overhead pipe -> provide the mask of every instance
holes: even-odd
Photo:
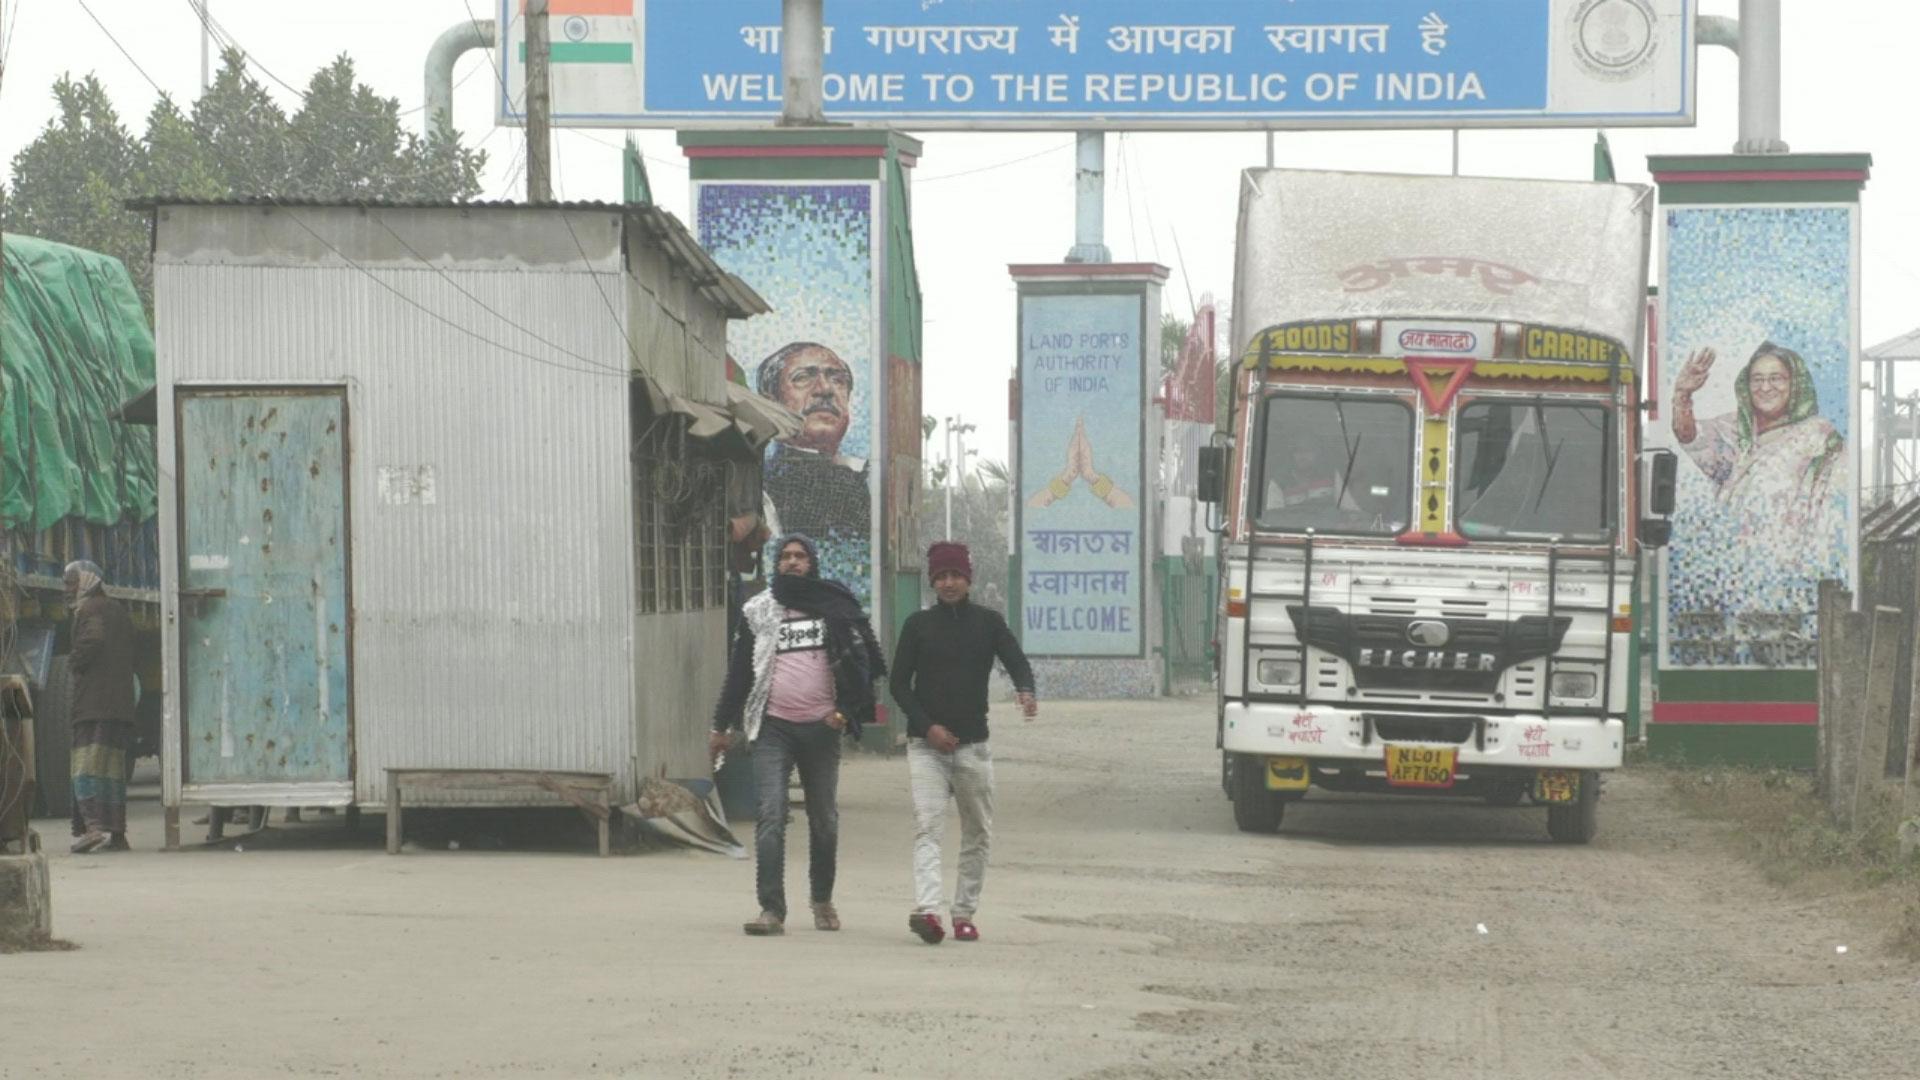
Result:
[[[1781,136],[1781,89],[1782,67],[1780,0],[1741,0],[1739,19],[1722,16],[1699,15],[1694,24],[1698,46],[1725,48],[1739,58],[1739,94],[1738,139],[1733,151],[1740,154],[1783,154],[1790,149]]]
[[[422,124],[424,134],[430,137],[438,124],[452,128],[453,74],[458,59],[471,50],[493,48],[496,43],[496,23],[489,20],[473,20],[454,25],[440,35],[430,49],[424,71],[424,108]]]

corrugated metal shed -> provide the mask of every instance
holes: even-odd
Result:
[[[351,597],[352,801],[380,806],[385,768],[542,768],[615,772],[621,799],[633,796],[637,774],[701,772],[699,687],[718,688],[725,609],[653,617],[635,612],[631,469],[633,377],[688,399],[730,408],[723,380],[708,388],[701,367],[723,368],[726,320],[766,310],[758,296],[713,264],[672,217],[649,207],[578,204],[323,205],[291,202],[210,204],[154,201],[160,460],[171,463],[160,498],[165,625],[180,626],[183,557],[220,554],[180,551],[181,507],[199,496],[175,420],[183,399],[218,388],[342,387],[346,395]],[[199,787],[172,762],[166,774],[166,801],[314,805],[311,791],[266,782],[244,791]],[[168,744],[207,733],[209,721],[168,695]],[[667,663],[683,690],[667,700],[636,685]],[[167,668],[180,671],[183,644],[177,628],[167,635]],[[459,803],[544,800],[460,792]],[[758,415],[723,412],[746,432]],[[655,663],[652,650],[666,640],[677,645]]]

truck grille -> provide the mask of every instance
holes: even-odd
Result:
[[[1384,742],[1428,742],[1458,744],[1479,740],[1484,720],[1479,717],[1428,716],[1410,716],[1379,714],[1362,714],[1367,734]]]

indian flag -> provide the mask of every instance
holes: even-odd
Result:
[[[636,37],[635,0],[548,0],[550,59],[553,64],[612,64],[629,65],[633,62]],[[519,54],[522,64],[527,60],[523,31]],[[520,13],[525,16],[527,0],[520,0]]]

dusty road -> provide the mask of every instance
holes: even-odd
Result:
[[[137,803],[133,855],[56,857],[56,930],[82,951],[0,958],[0,1073],[10,1077],[507,1076],[1121,1078],[1222,1077],[1914,1077],[1920,1056],[1920,969],[1881,956],[1867,931],[1828,911],[1782,900],[1693,823],[1678,819],[1654,780],[1617,776],[1602,807],[1601,839],[1586,849],[1547,844],[1542,813],[1456,804],[1315,797],[1292,810],[1279,837],[1237,834],[1218,786],[1209,702],[1048,705],[1040,723],[998,726],[999,836],[980,918],[984,941],[927,948],[906,933],[909,828],[903,760],[853,760],[842,777],[841,934],[796,927],[783,939],[746,939],[738,924],[753,913],[750,864],[684,851],[600,861],[578,852],[381,854],[377,818],[358,844],[309,828],[279,844],[161,855],[156,804]],[[804,899],[802,844],[795,845],[790,894]]]

